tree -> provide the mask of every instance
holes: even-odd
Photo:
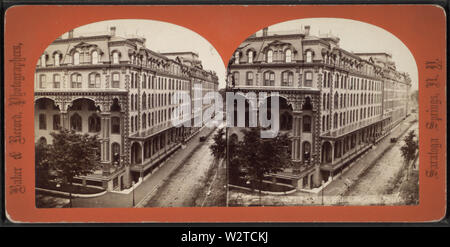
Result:
[[[73,178],[77,176],[84,176],[92,173],[98,166],[100,159],[100,144],[97,135],[90,135],[86,134],[82,135],[78,134],[73,130],[63,130],[51,133],[53,140],[53,145],[48,145],[47,156],[45,160],[41,160],[39,165],[45,165],[56,172],[58,178],[70,186],[69,192],[70,202],[70,206],[72,206],[72,194]]]
[[[238,140],[237,138],[233,138],[231,135],[228,139],[228,147],[230,155],[229,154],[228,168],[227,166],[228,172],[228,177],[229,183],[234,183],[234,184],[238,183],[241,178],[242,174],[243,174],[240,168],[240,165],[238,157],[236,156],[238,147]]]
[[[211,152],[216,159],[221,159],[226,158],[227,146],[227,138],[225,138],[226,132],[224,128],[222,128],[215,134],[213,138],[214,142],[210,147]],[[230,155],[227,167],[229,174],[228,182],[232,181],[235,179],[239,178],[240,174],[238,163],[233,155],[236,153],[237,142],[234,138],[228,137],[228,147]]]
[[[400,148],[402,156],[407,165],[407,180],[409,177],[409,163],[413,160],[415,159],[417,150],[418,150],[419,146],[414,130],[411,130],[405,138],[404,137],[405,144]]]
[[[214,136],[213,138],[214,142],[210,147],[210,149],[212,153],[216,159],[220,159],[225,158],[226,154],[226,145],[225,132],[224,128],[221,128]]]
[[[253,189],[256,181],[259,181],[259,190],[260,200],[261,202],[261,197],[262,183],[264,176],[270,173],[275,173],[281,171],[286,167],[290,165],[290,159],[286,148],[289,144],[289,140],[286,135],[276,136],[278,137],[264,139],[260,137],[261,128],[252,128],[248,129],[243,129],[244,137],[242,142],[239,142],[236,154],[236,158],[240,165],[245,168],[252,184]]]
[[[417,104],[419,99],[419,95],[418,90],[414,90],[411,94],[410,97],[411,95],[411,100],[415,102]]]
[[[35,172],[36,184],[37,186],[44,183],[48,182],[49,178],[49,145],[39,142],[35,145]]]

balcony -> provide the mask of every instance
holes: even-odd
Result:
[[[181,147],[181,143],[171,143],[173,144],[168,144],[166,147],[162,148],[155,153],[153,153],[151,157],[145,159],[142,163],[138,164],[132,164],[130,168],[130,170],[135,172],[146,171],[150,168],[155,169],[155,164],[159,162],[164,160],[167,156],[175,151],[180,147]]]
[[[355,131],[381,121],[386,118],[384,118],[380,116],[375,116],[375,117],[368,119],[363,120],[353,123],[347,125],[336,130],[334,130],[328,131],[323,134],[322,133],[322,137],[327,138],[339,138]]]
[[[95,93],[108,93],[112,94],[117,93],[127,93],[127,89],[117,88],[36,88],[34,89],[35,93],[45,94],[46,93],[52,94],[53,93],[67,93],[72,94]]]
[[[237,91],[241,90],[248,91],[276,91],[280,92],[285,91],[300,91],[310,93],[315,93],[313,92],[319,93],[320,91],[319,89],[310,87],[305,87],[287,86],[283,86],[279,85],[275,86],[252,85],[238,85],[233,88],[231,88],[232,90]]]
[[[141,131],[137,133],[130,135],[130,138],[140,140],[144,139],[151,136],[155,135],[173,127],[174,127],[171,121],[166,121],[168,122],[162,123],[147,130]]]
[[[359,145],[356,145],[353,149],[349,150],[342,156],[333,160],[333,162],[322,164],[321,167],[322,170],[330,171],[334,171],[336,169],[340,168],[340,167],[356,157],[370,149],[372,145],[368,143],[363,143]]]

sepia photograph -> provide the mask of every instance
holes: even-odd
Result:
[[[203,103],[202,99],[205,94],[218,91],[219,84],[225,85],[225,69],[219,54],[209,42],[191,30],[169,23],[146,20],[112,20],[90,24],[71,30],[59,37],[46,48],[36,65],[34,90],[35,116],[35,132],[36,204],[37,208],[66,207],[187,207],[225,206],[226,197],[225,162],[216,158],[210,150],[213,135],[218,129],[199,124],[193,125],[194,117],[202,117],[201,112],[214,102],[184,113],[188,124],[174,125],[172,112],[181,104],[173,98],[181,93],[191,98],[193,105],[197,101]],[[201,91],[199,95],[194,91],[196,87]]]
[[[293,224],[302,223],[439,222],[446,213],[447,164],[446,159],[446,13],[442,6],[430,4],[406,5],[371,4],[217,5],[11,5],[5,13],[5,170],[5,218],[14,223],[209,223],[266,223]],[[191,230],[185,232],[183,244],[190,244],[199,236],[213,236]]]
[[[408,48],[394,35],[379,27],[354,20],[330,18],[315,18],[288,21],[267,27],[248,37],[236,50],[228,65],[227,76],[227,92],[235,97],[227,106],[229,125],[227,136],[227,155],[229,178],[229,206],[369,205],[417,205],[419,201],[418,150],[418,74],[416,62]],[[261,133],[270,128],[275,135],[265,139]],[[268,115],[269,124],[252,121]]]

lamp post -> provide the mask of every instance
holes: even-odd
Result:
[[[229,158],[230,160],[229,151],[228,128],[227,123],[225,123],[225,129],[226,149],[226,207],[228,207],[229,201]],[[230,67],[233,62],[234,62],[234,58],[231,58],[228,64],[227,69],[227,73],[225,81],[226,82],[225,93],[228,92],[229,88],[229,80],[228,80],[231,74]],[[234,78],[233,76],[231,79],[233,84],[234,84]],[[228,109],[226,109],[226,114],[228,111]],[[234,85],[233,86],[232,84],[232,89],[234,86]],[[228,119],[227,117],[227,121],[229,121]]]
[[[324,205],[324,180],[322,180],[321,185],[322,183],[322,188],[321,192],[322,196],[322,205]]]
[[[133,179],[132,184],[132,202],[134,208],[135,206],[135,198],[134,187],[135,183]]]
[[[226,150],[226,160],[225,164],[226,174],[226,207],[228,207],[229,199],[229,146],[228,133],[228,129],[226,125],[225,128],[225,132]]]

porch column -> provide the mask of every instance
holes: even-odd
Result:
[[[60,112],[61,124],[61,128],[64,129],[70,129],[69,122],[69,118],[68,114],[69,115],[67,111],[62,111]]]
[[[293,129],[292,146],[292,151],[291,158],[294,164],[294,173],[296,172],[300,172],[301,160],[301,112],[297,111],[298,112],[293,112],[293,126],[292,131]]]
[[[154,151],[154,138],[150,138],[150,142],[149,140],[150,146],[150,154],[149,154],[152,161],[153,157]]]
[[[110,112],[102,112],[101,115],[101,161],[103,169],[103,174],[105,175],[109,175],[110,171],[110,162],[111,164],[110,155],[110,130],[111,116]]]
[[[333,166],[334,159],[335,145],[335,141],[330,141],[331,145],[331,163]]]
[[[144,153],[146,152],[144,152],[145,148],[145,144],[142,140],[140,143],[141,147],[141,164],[143,164],[145,159]]]

